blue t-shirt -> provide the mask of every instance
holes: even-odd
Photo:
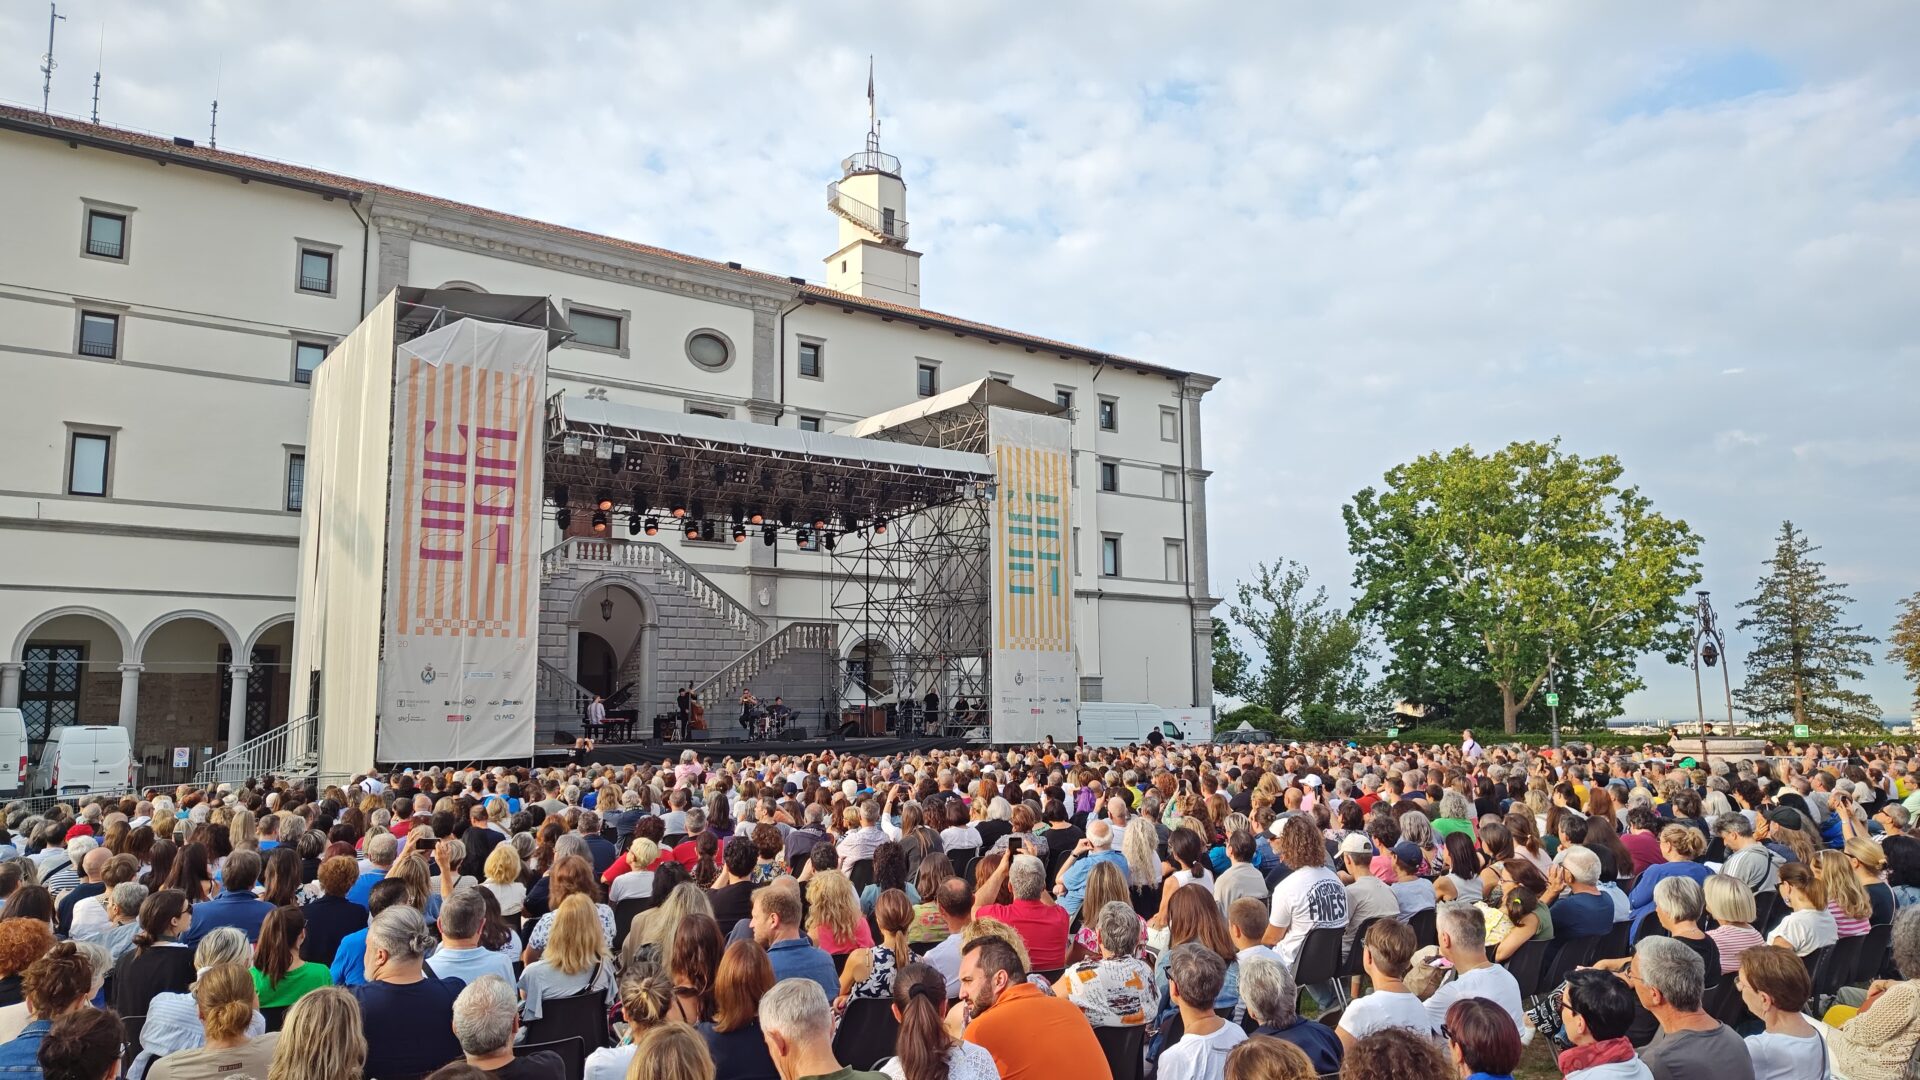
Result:
[[[427,978],[412,984],[366,983],[349,990],[359,1002],[362,1026],[368,1048],[365,1069],[366,1076],[399,1076],[424,1075],[464,1056],[452,1029],[453,1003],[465,984],[460,980]]]
[[[1568,893],[1556,900],[1548,910],[1552,921],[1554,938],[1559,940],[1603,936],[1613,928],[1614,903],[1606,896],[1594,894]]]
[[[790,978],[807,978],[819,983],[831,999],[839,994],[839,978],[829,955],[804,937],[775,942],[768,950],[768,956],[776,982]]]
[[[341,940],[330,967],[333,984],[337,986],[356,986],[366,983],[364,959],[367,930],[363,928],[347,935]]]

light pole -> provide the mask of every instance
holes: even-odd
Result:
[[[1697,715],[1701,733],[1705,732],[1704,699],[1700,669],[1703,664],[1709,668],[1719,666],[1722,671],[1729,736],[1736,733],[1725,639],[1718,625],[1716,615],[1710,603],[1708,590],[1699,590],[1697,594],[1695,625],[1691,646],[1691,664],[1696,684]]]
[[[1557,716],[1558,702],[1555,655],[1550,641],[1548,659],[1548,699],[1551,721],[1551,747],[1557,751],[1560,746],[1560,735]]]

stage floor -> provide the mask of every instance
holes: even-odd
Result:
[[[816,754],[830,750],[840,755],[881,756],[954,749],[965,744],[959,737],[851,737],[843,739],[752,741],[647,742],[597,745],[588,757],[589,764],[633,764],[677,760],[683,751],[692,750],[708,761],[731,757],[735,758]]]

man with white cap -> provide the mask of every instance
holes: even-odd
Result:
[[[1339,843],[1338,851],[1343,879],[1348,879],[1346,886],[1349,914],[1343,937],[1342,955],[1349,955],[1360,929],[1375,918],[1398,916],[1399,905],[1390,887],[1370,873],[1368,865],[1377,852],[1374,843],[1365,832],[1355,831],[1347,834]]]

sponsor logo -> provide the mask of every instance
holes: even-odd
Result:
[[[438,676],[433,666],[430,663],[424,666],[420,674],[420,679],[423,684],[432,684]]]
[[[425,723],[425,716],[415,713],[403,713],[395,717],[396,722],[401,723]]]
[[[469,714],[447,714],[444,718],[446,722],[466,722],[472,718]]]
[[[502,701],[498,699],[494,699],[489,701],[486,703],[488,707],[497,707],[502,705]]]
[[[494,718],[497,720],[514,720],[517,718],[517,714],[510,712],[496,714]]]
[[[495,673],[490,671],[485,672],[475,671],[470,671],[465,673],[463,677],[467,679],[486,679],[490,680],[496,677]]]
[[[502,699],[498,704],[505,706],[519,706],[525,704],[524,699]]]

